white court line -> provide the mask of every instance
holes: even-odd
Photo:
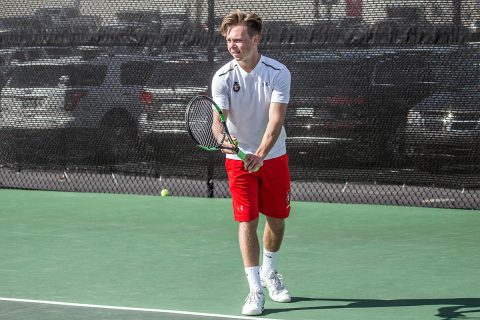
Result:
[[[98,309],[110,310],[131,311],[143,312],[160,313],[164,313],[186,315],[206,317],[211,317],[231,319],[247,319],[251,320],[257,317],[237,316],[218,314],[204,313],[183,311],[173,310],[159,309],[149,308],[138,308],[126,307],[103,305],[87,304],[52,301],[24,299],[10,298],[0,297],[0,301],[15,302],[38,304],[52,305],[72,307],[76,307]],[[263,318],[270,320],[279,320],[281,319]]]

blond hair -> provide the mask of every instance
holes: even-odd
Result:
[[[262,27],[262,20],[257,14],[253,13],[249,13],[236,9],[228,14],[224,17],[221,24],[220,31],[223,36],[226,36],[230,28],[239,24],[246,24],[249,36],[252,37],[256,35],[261,33]]]

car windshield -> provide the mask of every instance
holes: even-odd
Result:
[[[58,16],[63,15],[67,17],[74,17],[80,15],[79,11],[75,8],[42,8],[38,10],[35,13],[36,16]]]
[[[74,53],[73,49],[69,48],[48,48],[49,47],[45,48],[45,50],[47,53],[49,57],[54,58],[66,57],[74,55]]]
[[[300,89],[334,87],[358,87],[366,84],[370,81],[368,80],[369,60],[359,60],[351,61],[340,59],[341,60],[336,60],[321,62],[301,62],[295,63],[290,66],[293,74],[292,78],[294,79],[293,83],[302,83],[302,86],[298,88]],[[299,78],[295,80],[297,76]]]
[[[13,88],[51,88],[59,85],[61,77],[68,77],[68,81],[65,85],[74,86],[89,86],[100,85],[105,77],[106,73],[106,66],[100,65],[34,65],[34,66],[18,67],[12,75],[9,86]]]
[[[287,28],[292,28],[298,26],[298,25],[291,21],[268,21],[268,20],[262,22],[262,30],[271,30],[271,31],[275,30],[279,30]]]
[[[476,88],[480,88],[480,63],[477,61],[465,61],[465,62],[453,68],[451,76],[446,79],[444,86],[446,89],[465,90]]]
[[[30,66],[26,67],[21,67],[16,69],[11,78],[9,86],[16,88],[51,87],[54,87],[58,85],[60,77],[65,74],[63,66]]]
[[[120,22],[138,22],[153,23],[157,23],[161,21],[161,15],[156,13],[145,12],[123,11],[125,12],[121,12],[117,13],[117,20]]]
[[[189,22],[188,20],[188,16],[187,16],[183,14],[167,14],[163,16],[162,16],[164,27],[171,28],[178,28],[185,24]]]
[[[206,86],[210,80],[209,70],[206,64],[178,63],[160,63],[157,67],[147,83],[147,86],[152,87],[165,87],[188,86]]]
[[[153,61],[133,61],[122,64],[121,68],[121,72],[120,79],[122,84],[127,85],[145,85],[148,80],[155,69],[157,63]]]

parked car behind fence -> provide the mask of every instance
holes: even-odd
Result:
[[[436,54],[427,50],[377,50],[353,51],[334,51],[319,57],[317,61],[312,59],[298,60],[290,65],[292,76],[292,94],[286,123],[287,135],[287,144],[292,156],[292,160],[307,164],[327,160],[334,160],[338,164],[352,161],[357,163],[390,165],[396,161],[396,151],[399,142],[396,133],[399,129],[405,127],[407,111],[414,105],[433,92],[438,84],[430,65]]]
[[[440,87],[438,91],[421,101],[409,111],[407,124],[404,139],[406,156],[420,169],[431,171],[437,171],[445,167],[474,166],[479,167],[480,162],[480,51],[475,57],[459,60],[457,64],[452,67],[452,72]]]
[[[140,99],[142,104],[142,112],[139,118],[139,131],[140,135],[153,149],[156,155],[159,156],[174,144],[179,145],[185,144],[189,145],[193,145],[188,136],[185,123],[185,113],[188,102],[192,97],[201,94],[208,94],[208,87],[211,80],[212,70],[208,64],[200,62],[189,61],[184,61],[176,62],[172,61],[157,64],[155,70],[150,77],[140,95]],[[174,150],[178,151],[178,147]]]
[[[94,152],[94,156],[109,161],[124,161],[137,153],[133,152],[137,146],[137,120],[141,112],[139,94],[156,62],[152,57],[129,55],[107,55],[86,61],[67,59],[46,60],[26,63],[16,68],[1,93],[0,113],[1,117],[0,128],[3,134],[7,133],[14,147],[15,139],[24,140],[28,137],[38,138],[55,136],[63,149],[71,149],[75,152]]]

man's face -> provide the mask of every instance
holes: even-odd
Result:
[[[246,25],[242,24],[237,24],[239,25],[234,26],[229,29],[226,37],[228,50],[235,60],[240,61],[244,61],[251,57],[257,52],[257,46],[259,42],[259,35],[256,35],[251,38],[248,33],[248,29]]]

